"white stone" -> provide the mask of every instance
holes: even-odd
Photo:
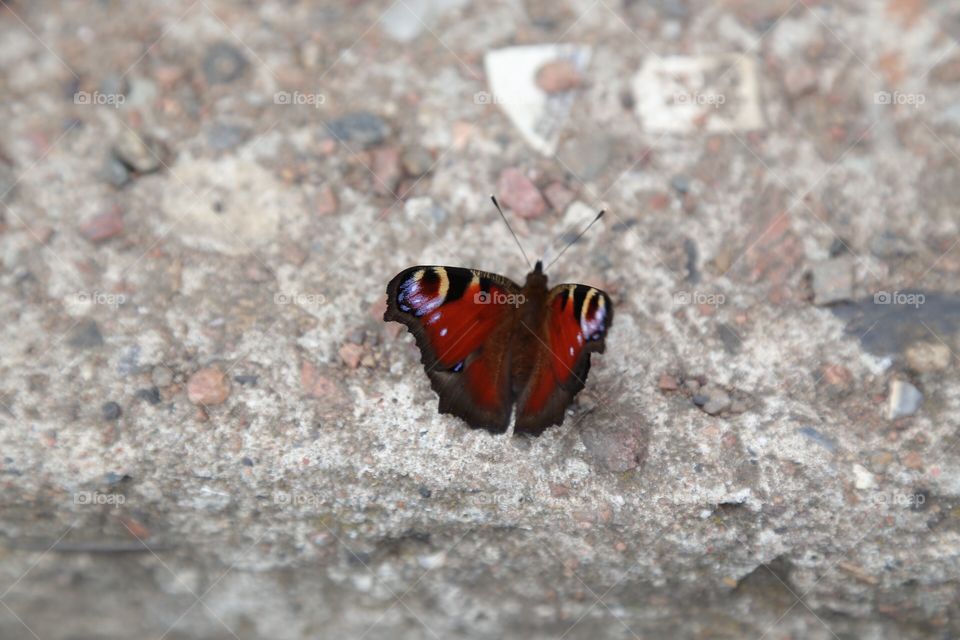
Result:
[[[576,90],[549,95],[536,84],[536,72],[545,63],[567,59],[582,73],[586,70],[593,50],[588,46],[566,44],[510,47],[488,52],[484,60],[485,69],[489,82],[489,92],[480,92],[473,98],[479,103],[495,103],[500,107],[530,146],[543,155],[551,156],[555,153],[562,128],[567,120],[575,98]]]
[[[633,78],[633,91],[636,105],[635,110],[645,129],[652,132],[685,134],[701,130],[709,132],[736,132],[764,129],[764,124],[755,59],[743,54],[726,54],[714,56],[686,56],[648,57],[640,70]]]

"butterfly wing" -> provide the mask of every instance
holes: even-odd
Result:
[[[565,411],[577,393],[584,388],[590,365],[590,354],[594,352],[602,353],[605,348],[604,339],[613,319],[613,307],[608,295],[599,289],[579,284],[562,284],[551,289],[547,297],[547,307],[541,327],[529,328],[538,338],[539,348],[529,380],[519,398],[515,431],[538,435],[547,427],[562,423]]]
[[[414,336],[421,351],[421,359],[434,390],[439,395],[439,412],[458,416],[474,428],[483,428],[495,432],[504,432],[509,424],[511,406],[509,340],[512,316],[517,308],[512,302],[521,288],[505,277],[471,269],[436,266],[417,266],[406,269],[393,278],[387,288],[387,308],[383,320],[403,322]]]

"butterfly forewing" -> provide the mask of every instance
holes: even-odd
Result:
[[[512,316],[517,306],[510,304],[519,295],[520,287],[503,276],[464,268],[433,266],[419,266],[405,269],[387,285],[388,306],[383,319],[404,323],[415,337],[433,388],[440,397],[439,411],[456,415],[472,426],[498,432],[506,431],[510,415],[509,339]]]
[[[579,284],[563,284],[551,289],[547,299],[547,311],[538,335],[539,348],[531,376],[518,401],[516,431],[538,434],[548,427],[562,422],[566,408],[585,384],[590,365],[590,353],[595,352],[603,353],[605,346],[604,340],[613,318],[613,307],[608,295],[599,289]]]

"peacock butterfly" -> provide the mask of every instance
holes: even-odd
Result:
[[[504,276],[467,268],[436,266],[413,266],[398,273],[387,286],[387,307],[383,320],[401,322],[413,333],[432,387],[439,397],[439,411],[460,417],[471,427],[503,434],[509,427],[513,405],[517,405],[514,432],[539,436],[548,427],[562,423],[566,410],[577,393],[584,388],[593,352],[603,353],[605,336],[613,320],[613,308],[609,296],[601,290],[581,284],[561,284],[549,289],[542,262],[538,260],[522,287]],[[495,197],[491,199],[506,222]],[[604,214],[602,210],[590,226]]]

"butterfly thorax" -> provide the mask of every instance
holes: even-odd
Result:
[[[510,352],[513,356],[510,368],[512,389],[516,397],[526,385],[535,367],[535,355],[538,350],[547,310],[546,302],[548,296],[547,277],[542,271],[542,264],[538,262],[535,270],[528,274],[519,299],[516,316],[516,322],[512,331]]]

